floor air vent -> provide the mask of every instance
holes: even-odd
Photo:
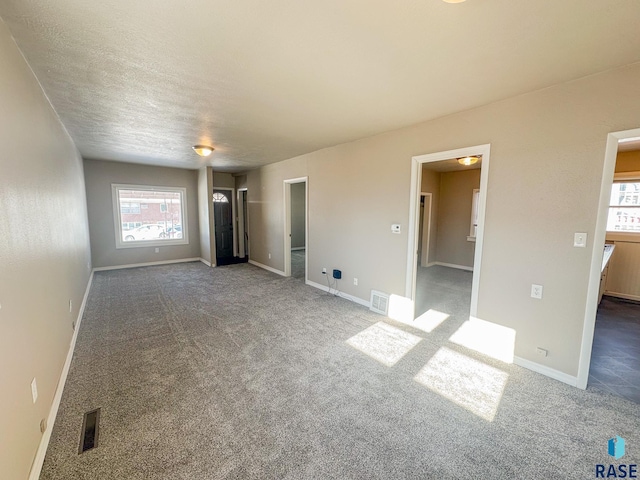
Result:
[[[387,315],[388,311],[389,295],[385,293],[373,290],[371,290],[370,310],[383,315]]]
[[[88,450],[95,448],[98,444],[99,423],[100,415],[100,408],[86,413],[84,415],[79,452],[79,454],[83,453]]]

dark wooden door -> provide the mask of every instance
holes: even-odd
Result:
[[[233,258],[233,216],[231,198],[230,192],[225,190],[214,190],[213,197],[216,246],[216,254],[217,264],[223,263],[227,260]]]

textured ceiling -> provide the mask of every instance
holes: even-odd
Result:
[[[193,168],[209,164],[222,171],[239,171],[488,103],[640,60],[640,0],[469,0],[460,4],[448,4],[438,0],[333,0],[311,1],[289,0],[156,0],[152,2],[137,0],[0,0],[0,13],[84,157]],[[206,160],[196,156],[189,146],[198,143],[213,143],[217,152]]]

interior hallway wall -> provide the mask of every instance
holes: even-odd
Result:
[[[473,268],[474,260],[475,242],[467,241],[470,231],[473,196],[473,189],[479,189],[480,183],[480,168],[462,171],[444,172],[440,175],[440,185],[439,208],[437,218],[438,231],[437,236],[437,261],[443,263],[465,267]]]
[[[200,258],[210,263],[215,263],[215,255],[211,255],[215,250],[213,230],[213,218],[212,205],[210,200],[212,197],[212,184],[213,178],[212,173],[212,167],[208,166],[198,170],[198,215],[200,239]]]
[[[411,160],[412,156],[490,143],[491,149],[482,272],[480,277],[478,315],[484,319],[516,330],[515,355],[572,377],[577,375],[593,244],[579,250],[573,247],[574,232],[587,232],[589,240],[594,237],[607,133],[640,127],[637,113],[640,109],[640,64],[634,64],[390,132],[318,151],[248,172],[251,203],[252,258],[277,270],[283,270],[282,179],[309,175],[309,243],[313,248],[309,260],[309,281],[323,284],[322,267],[343,269],[341,291],[367,301],[372,288],[393,294],[405,295],[406,285]],[[542,301],[530,298],[531,283],[543,284],[545,295]],[[390,231],[393,222],[403,225],[400,236]],[[537,345],[550,351],[546,358],[535,354]],[[359,277],[359,286],[353,286],[352,277]]]
[[[436,261],[437,247],[438,221],[440,190],[440,173],[430,170],[423,165],[422,171],[421,188],[421,192],[427,193],[431,193],[431,227],[429,233],[429,244],[428,253],[426,248],[427,242],[427,237],[423,235],[422,242],[422,258],[421,265],[426,266]],[[428,225],[424,225],[425,230]],[[425,203],[425,208],[427,207],[427,203]]]
[[[48,417],[73,335],[72,323],[77,319],[90,276],[90,253],[82,159],[14,42],[4,23],[0,20],[0,200],[2,220],[0,224],[0,404],[0,476],[5,480],[23,480],[27,478],[41,440],[40,421]],[[32,402],[31,381],[36,378],[38,395],[36,403]],[[54,426],[49,421],[48,430]]]
[[[291,245],[292,249],[305,247],[306,243],[305,222],[306,205],[305,190],[305,183],[295,183],[291,185]]]

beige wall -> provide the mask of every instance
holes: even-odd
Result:
[[[48,417],[73,334],[72,323],[77,319],[90,274],[90,254],[82,161],[76,149],[9,34],[4,23],[0,20],[0,164],[0,200],[2,220],[0,227],[0,476],[6,480],[23,480],[27,478],[42,436],[39,428],[41,419]],[[36,377],[39,396],[36,403],[32,402],[30,382]]]
[[[93,267],[105,267],[200,257],[200,232],[198,224],[198,170],[192,170],[149,166],[97,160],[84,160],[84,166]],[[160,252],[155,253],[155,247],[144,247],[116,249],[114,217],[112,202],[112,187],[113,183],[158,186],[183,187],[187,189],[187,206],[189,245],[171,245],[158,247]]]
[[[479,189],[480,183],[480,169],[462,171],[445,172],[440,175],[440,184],[439,207],[437,218],[437,262],[466,267],[474,267],[474,251],[475,243],[466,240],[470,233],[470,229],[473,195],[473,189]]]
[[[309,154],[249,172],[248,179],[251,202],[252,257],[282,271],[283,267],[282,179],[309,175],[309,280],[322,284],[321,267],[341,268],[345,280],[339,285],[342,291],[368,301],[371,288],[401,295],[405,294],[411,156],[482,144],[491,143],[482,273],[480,277],[478,314],[483,319],[516,329],[516,355],[571,375],[576,375],[584,321],[589,272],[593,243],[586,248],[573,248],[573,232],[587,232],[590,240],[594,236],[607,133],[639,127],[640,95],[640,63],[391,132]],[[530,298],[531,283],[544,285],[544,297],[541,301]],[[402,235],[393,235],[389,229],[392,223],[402,223]],[[535,354],[537,345],[550,351],[545,358]],[[351,278],[359,277],[359,286],[354,286]],[[269,250],[273,259],[265,259]]]
[[[636,172],[640,171],[640,149],[635,151],[619,152],[617,156],[616,163],[615,172]]]
[[[305,183],[295,183],[291,185],[291,248],[298,248],[305,247],[305,216],[306,208],[305,187]]]
[[[426,249],[427,241],[427,237],[425,234],[422,239],[422,253],[421,266],[426,266],[436,261],[438,222],[439,201],[440,191],[440,173],[430,170],[423,166],[422,170],[421,189],[421,193],[431,193],[431,226],[429,234],[429,246],[428,253]],[[428,225],[424,225],[425,230]],[[427,202],[424,207],[427,208]]]
[[[198,214],[200,238],[200,257],[204,260],[210,263],[212,262],[212,254],[215,250],[213,230],[213,214],[210,200],[212,193],[212,183],[213,179],[211,167],[204,167],[198,170]]]
[[[229,188],[235,188],[236,183],[235,179],[231,174],[222,172],[217,172],[213,171],[213,184],[214,188],[216,187]]]

